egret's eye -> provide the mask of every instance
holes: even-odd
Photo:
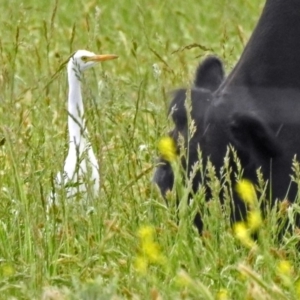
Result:
[[[82,61],[87,62],[88,58],[87,56],[83,56],[81,57]]]

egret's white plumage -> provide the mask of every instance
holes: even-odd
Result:
[[[97,55],[91,52],[84,50],[79,50],[70,57],[67,67],[69,89],[68,98],[68,120],[69,142],[69,148],[67,157],[64,164],[63,175],[60,171],[55,179],[57,184],[66,188],[67,197],[69,198],[80,192],[87,192],[87,186],[90,186],[89,192],[91,192],[95,195],[99,190],[100,179],[99,172],[99,166],[91,145],[88,141],[88,133],[84,118],[84,110],[81,89],[81,84],[82,72],[94,66],[99,62],[117,58],[117,56],[112,54],[102,55]],[[50,198],[51,204],[58,201],[57,200],[53,192]],[[89,181],[89,185],[85,184]]]

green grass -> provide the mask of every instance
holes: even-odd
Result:
[[[172,126],[166,117],[169,100],[168,92],[177,87],[189,85],[198,62],[208,54],[216,54],[224,60],[227,73],[233,67],[252,31],[264,3],[262,0],[174,1],[169,0],[137,1],[130,0],[118,1],[45,1],[27,0],[22,2],[2,0],[0,28],[0,140],[7,139],[0,152],[0,299],[231,299],[297,299],[297,282],[299,275],[299,256],[295,247],[297,235],[287,235],[279,246],[274,240],[276,216],[272,210],[261,229],[256,249],[247,249],[233,235],[228,218],[222,216],[218,199],[214,199],[209,205],[203,205],[203,190],[198,193],[193,207],[180,206],[180,220],[177,224],[174,195],[170,195],[170,204],[168,208],[151,181],[157,154],[157,142]],[[54,175],[62,168],[67,149],[67,113],[66,108],[67,92],[66,69],[61,65],[72,52],[78,49],[86,49],[98,53],[116,53],[120,58],[86,72],[83,93],[90,139],[101,166],[101,191],[95,202],[95,212],[89,215],[75,203],[63,206],[58,215],[47,218],[44,203],[51,190]],[[137,258],[141,255],[141,242],[137,231],[149,225],[155,229],[152,245],[165,259],[153,262],[143,273],[135,267]],[[200,237],[191,223],[199,204],[206,213],[204,218],[207,225],[204,236]],[[285,271],[277,265],[286,261],[292,266]],[[153,71],[154,63],[161,70],[160,75],[156,77]],[[220,184],[214,179],[216,194]],[[188,190],[181,188],[181,192],[186,195]]]

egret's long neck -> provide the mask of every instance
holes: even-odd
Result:
[[[85,124],[83,118],[84,111],[82,98],[81,91],[80,72],[76,72],[76,67],[71,61],[68,65],[68,81],[69,85],[68,104],[68,118],[69,140],[71,142],[75,142],[77,146],[81,143],[84,138],[82,134],[85,128]]]

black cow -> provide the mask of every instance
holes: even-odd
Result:
[[[253,182],[257,182],[256,170],[260,167],[268,186],[267,191],[272,205],[277,200],[287,199],[291,202],[295,201],[298,191],[296,183],[291,180],[293,158],[300,156],[300,23],[300,0],[267,0],[266,4],[259,21],[240,59],[230,74],[221,84],[223,73],[220,62],[215,58],[210,58],[201,65],[196,76],[196,87],[191,90],[191,117],[195,122],[197,129],[192,139],[188,140],[188,130],[186,110],[184,103],[186,98],[184,89],[177,91],[170,107],[175,126],[172,135],[176,141],[179,132],[183,135],[188,151],[188,166],[183,162],[185,169],[189,172],[194,163],[198,160],[198,146],[202,151],[204,166],[208,158],[215,167],[218,174],[223,164],[228,145],[232,145],[236,150],[244,170],[243,177],[249,178]],[[164,195],[166,190],[172,188],[173,180],[173,174],[170,165],[166,164],[157,168],[154,178]],[[232,211],[232,221],[237,221],[245,218],[246,211],[245,204],[234,193],[234,207]],[[196,192],[200,184],[204,184],[198,173],[193,180],[193,191]],[[196,224],[201,232],[202,223],[198,215]],[[231,161],[232,168],[235,169],[235,163]]]

